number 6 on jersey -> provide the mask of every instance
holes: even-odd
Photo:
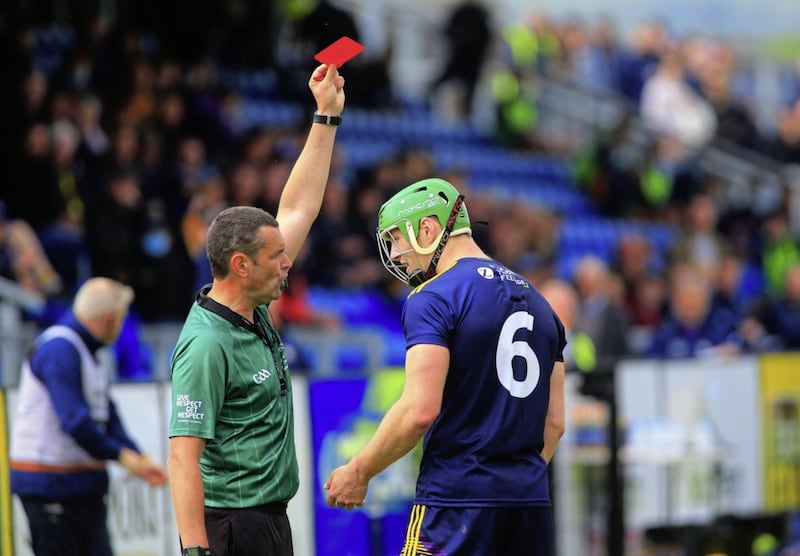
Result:
[[[540,375],[540,366],[537,356],[528,343],[520,340],[514,341],[514,335],[521,328],[532,331],[534,320],[534,316],[524,311],[519,311],[510,315],[504,322],[499,337],[496,355],[496,368],[499,381],[514,397],[525,398],[533,392],[539,381]],[[526,374],[524,380],[518,380],[514,377],[513,360],[516,356],[523,358],[526,366]]]

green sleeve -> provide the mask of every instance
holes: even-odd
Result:
[[[215,425],[225,397],[227,366],[224,348],[217,339],[210,335],[206,337],[198,336],[178,343],[172,357],[171,365],[172,375],[172,411],[169,436],[192,436],[210,440],[215,437]]]

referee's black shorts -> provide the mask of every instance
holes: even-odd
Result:
[[[211,550],[214,556],[262,556],[266,554],[278,556],[293,556],[292,532],[286,511],[287,503],[276,503],[253,507],[234,509],[205,507],[205,522]]]

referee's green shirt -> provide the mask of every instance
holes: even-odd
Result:
[[[171,359],[172,383],[172,413],[169,435],[200,437],[208,441],[200,461],[207,507],[242,508],[277,502],[287,502],[297,493],[299,481],[294,439],[291,381],[282,362],[283,347],[274,330],[269,329],[266,305],[256,308],[257,316],[264,325],[260,330],[229,309],[207,297],[201,292],[189,312]]]

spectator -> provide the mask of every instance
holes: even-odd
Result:
[[[669,39],[668,34],[663,22],[656,20],[650,20],[636,26],[633,31],[633,38],[630,48],[624,49],[621,56],[619,90],[635,106],[640,107],[643,87],[648,78],[655,72],[662,54],[666,50]]]
[[[634,121],[631,115],[626,115],[614,127],[606,131],[599,131],[589,137],[585,144],[575,150],[573,154],[573,174],[576,182],[604,217],[615,218],[628,216],[638,200],[639,181],[638,168],[641,156],[632,145],[631,137],[635,129]]]
[[[139,282],[141,269],[143,264],[142,239],[145,225],[144,202],[137,176],[134,172],[120,172],[110,178],[103,196],[99,198],[96,212],[92,215],[89,225],[91,232],[88,236],[88,242],[93,274],[109,277],[136,288]]]
[[[445,85],[456,86],[455,106],[448,107],[448,112],[452,112],[458,119],[468,118],[472,112],[475,91],[493,36],[490,24],[491,17],[485,6],[480,1],[466,0],[454,5],[448,16],[443,32],[447,51],[443,68],[430,85],[429,96],[433,96]],[[416,179],[422,179],[422,175]]]
[[[500,32],[500,51],[495,64],[497,68],[491,76],[491,87],[496,115],[496,134],[498,142],[510,148],[543,149],[545,144],[544,138],[538,136],[535,132],[538,116],[536,104],[536,77],[538,72],[548,75],[562,51],[556,34],[547,16],[538,12],[529,12],[524,15],[522,21],[514,21],[504,26]]]
[[[193,291],[199,291],[201,287],[211,282],[212,278],[205,248],[206,237],[208,228],[216,215],[229,206],[225,198],[225,185],[222,179],[214,179],[203,182],[193,193],[181,221],[181,235],[188,254],[194,263],[195,281]]]
[[[590,44],[588,53],[590,70],[589,81],[596,87],[610,91],[617,90],[620,78],[622,50],[614,23],[610,18],[600,17],[591,31]]]
[[[640,111],[643,121],[655,131],[675,139],[690,149],[697,149],[704,146],[714,135],[716,128],[716,119],[713,111],[708,103],[689,87],[686,81],[683,63],[678,52],[669,51],[661,57],[655,73],[645,81],[642,91]]]
[[[76,105],[75,118],[80,134],[80,140],[76,154],[76,160],[84,167],[84,198],[87,212],[93,209],[92,204],[96,201],[96,197],[103,189],[103,165],[111,146],[111,140],[101,124],[103,110],[103,106],[99,98],[87,92],[79,98]]]
[[[116,461],[131,473],[146,480],[151,486],[162,485],[168,480],[163,467],[142,453],[126,430],[108,393],[109,372],[97,362],[96,354],[101,347],[117,340],[134,293],[130,288],[106,278],[92,278],[82,285],[75,296],[72,310],[38,338],[23,365],[16,416],[11,436],[10,464],[12,492],[19,496],[28,519],[34,553],[39,554],[88,554],[94,556],[111,556],[112,550],[107,529],[107,512],[108,476],[105,461]]]
[[[597,370],[606,371],[611,369],[617,360],[629,354],[630,350],[628,342],[629,323],[624,311],[615,299],[613,292],[612,276],[605,262],[594,256],[585,256],[579,260],[574,271],[573,282],[578,293],[580,310],[576,325],[572,332],[580,332],[589,338],[594,345],[595,360],[590,368],[581,369],[585,371]]]
[[[688,267],[678,266],[673,268],[670,295],[670,308],[668,316],[654,331],[645,355],[657,358],[684,358],[734,355],[741,350],[742,342],[737,333],[737,321],[734,314],[726,310],[714,308],[711,303],[712,288],[705,277]]]
[[[180,222],[170,221],[165,203],[159,199],[149,199],[144,206],[144,226],[141,242],[143,261],[136,294],[142,298],[136,305],[137,312],[144,322],[176,321],[185,315],[192,302],[195,282],[194,263],[187,252],[180,229]]]
[[[224,23],[219,24],[221,36],[219,50],[219,62],[222,67],[240,70],[257,70],[274,65],[275,38],[278,26],[275,3],[271,2],[231,2],[224,4],[225,14]]]
[[[178,157],[181,142],[189,135],[185,102],[183,94],[178,90],[170,90],[160,93],[156,113],[151,126],[159,138],[161,149],[166,160],[173,161]]]
[[[32,74],[31,65],[31,54],[28,41],[28,30],[22,25],[14,27],[12,17],[5,20],[4,25],[0,25],[0,52],[4,53],[0,60],[0,106],[3,106],[3,124],[0,128],[0,168],[9,168],[9,163],[18,161],[25,131],[36,119],[41,106],[45,103],[48,84],[43,71],[36,72],[36,77],[39,81],[38,86],[38,94],[34,97],[25,90],[24,81]],[[29,108],[32,97],[35,101],[32,114]]]
[[[108,171],[113,174],[117,171],[138,171],[139,150],[141,141],[141,133],[140,128],[130,124],[121,124],[114,128],[111,138],[111,146],[106,163]],[[177,147],[174,152],[177,153]]]
[[[722,254],[717,272],[714,277],[713,285],[712,308],[717,309],[724,309],[734,314],[738,320],[748,315],[753,303],[755,303],[759,293],[763,291],[763,283],[752,275],[752,270],[748,268],[741,255],[733,251],[727,251]]]
[[[779,208],[766,215],[763,219],[760,228],[762,236],[761,247],[761,264],[765,277],[767,294],[776,297],[781,297],[784,293],[784,285],[786,273],[791,266],[800,261],[800,244],[790,228],[788,215],[784,209]]]
[[[153,31],[159,42],[161,52],[176,59],[183,65],[190,65],[209,56],[219,46],[219,39],[225,26],[229,21],[224,10],[225,3],[213,2],[199,3],[188,0],[175,0],[165,3],[158,0],[139,1],[132,4],[139,6],[141,18],[147,18],[144,28]],[[191,14],[192,23],[187,25],[187,14]],[[266,41],[266,36],[258,38]],[[155,18],[152,14],[159,14]]]
[[[684,214],[684,220],[677,237],[669,251],[669,264],[684,263],[690,265],[703,275],[706,280],[713,281],[722,259],[724,253],[729,250],[728,241],[717,231],[718,217],[715,200],[709,194],[698,193],[691,198]]]
[[[360,230],[350,210],[347,190],[342,182],[332,177],[327,185],[321,213],[317,225],[311,230],[309,250],[309,260],[315,262],[306,269],[309,283],[326,287],[367,287],[379,283],[383,275],[383,269],[374,257],[374,241]]]
[[[579,322],[580,308],[580,301],[579,296],[573,285],[566,281],[556,278],[550,278],[543,281],[538,288],[541,294],[545,298],[564,325],[567,343],[564,352],[565,363],[568,368],[573,364],[571,338]]]
[[[701,76],[701,83],[702,91],[711,104],[718,122],[715,137],[729,141],[734,144],[747,149],[756,150],[763,148],[763,140],[757,127],[747,108],[733,96],[730,83],[732,76],[728,68],[716,66],[709,66]]]
[[[228,175],[227,201],[230,206],[256,206],[262,208],[266,205],[263,196],[262,177],[259,170],[259,167],[251,163],[241,162],[232,167]]]
[[[220,179],[219,171],[215,164],[209,161],[205,145],[199,138],[190,136],[183,139],[179,144],[177,156],[173,170],[175,183],[173,187],[176,199],[172,201],[172,208],[169,216],[171,221],[179,220],[181,215],[185,212],[188,201],[192,196],[194,192],[205,184]]]
[[[119,113],[119,123],[136,126],[151,122],[155,119],[158,102],[158,92],[156,88],[157,73],[153,63],[145,57],[139,57],[133,62],[132,73],[132,86],[124,105]]]
[[[43,296],[48,296],[58,293],[61,288],[61,281],[47,257],[35,233],[28,223],[19,219],[8,219],[5,209],[5,204],[0,200],[0,275],[16,282],[25,289]]]
[[[127,100],[132,88],[133,65],[136,58],[136,37],[118,21],[114,21],[101,14],[92,20],[93,32],[86,44],[91,68],[88,87],[99,97],[105,108],[104,124],[111,127],[118,125],[117,116]]]
[[[216,66],[209,58],[193,65],[188,74],[184,93],[185,107],[185,118],[182,123],[187,133],[201,139],[206,149],[215,157],[219,157],[223,155],[227,146],[233,138],[227,123],[223,116],[222,96],[216,75]]]
[[[73,293],[80,283],[86,279],[85,270],[87,253],[86,238],[86,205],[89,195],[86,182],[85,168],[77,157],[80,138],[79,130],[71,121],[64,119],[55,120],[51,127],[52,145],[52,158],[56,174],[58,188],[64,203],[62,211],[56,220],[37,229],[37,233],[49,257],[62,278],[65,288]]]
[[[10,181],[4,190],[4,195],[9,215],[25,220],[36,230],[57,221],[64,209],[65,201],[58,187],[55,169],[51,159],[52,144],[49,126],[44,123],[36,123],[25,130],[23,141],[23,153],[11,170]]]
[[[800,98],[787,107],[782,109],[778,115],[777,130],[777,135],[769,144],[767,148],[768,154],[781,163],[794,164],[800,163]]]
[[[618,241],[614,255],[612,271],[620,277],[623,290],[623,304],[631,325],[642,326],[651,326],[660,320],[663,299],[657,278],[662,270],[660,258],[656,254],[652,244],[645,234],[637,231],[632,231],[622,235]]]
[[[343,36],[349,37],[361,43],[359,29],[352,14],[327,0],[312,0],[308,2],[284,3],[286,23],[282,34],[283,38],[278,45],[277,63],[283,76],[280,81],[283,88],[283,95],[287,98],[305,99],[304,91],[306,78],[317,62],[313,59],[315,54]],[[347,67],[352,68],[356,60],[352,60]],[[351,95],[348,91],[348,102],[352,102]],[[359,79],[351,79],[355,83]]]
[[[777,297],[769,297],[765,299],[763,304],[754,311],[749,321],[744,323],[751,332],[747,339],[757,351],[794,350],[800,349],[800,263],[795,263],[786,272],[784,293]]]

